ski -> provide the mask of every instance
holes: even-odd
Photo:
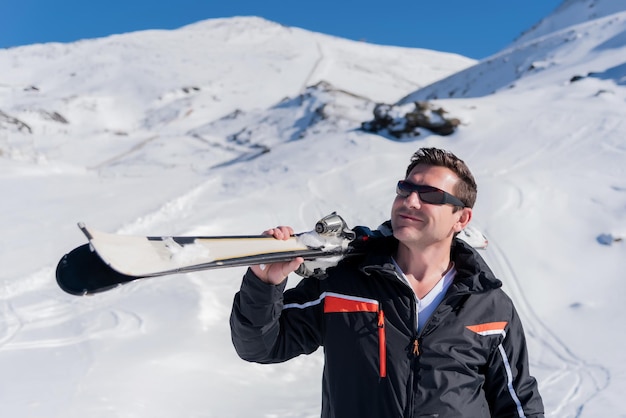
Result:
[[[344,256],[358,253],[354,242],[356,235],[339,215],[332,213],[316,223],[314,230],[298,234],[285,241],[262,235],[236,236],[218,236],[202,237],[186,236],[146,237],[106,233],[88,227],[80,222],[79,227],[90,243],[79,246],[62,257],[57,266],[56,277],[59,287],[68,293],[75,295],[86,295],[105,291],[138,279],[212,269],[287,261],[300,256],[309,261],[327,259],[329,265],[334,265]],[[315,263],[309,265],[306,275],[320,275],[324,272],[318,268],[311,269]]]

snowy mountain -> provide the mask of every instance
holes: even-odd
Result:
[[[472,67],[459,72],[408,95],[399,101],[400,104],[420,100],[480,97],[501,91],[521,88],[541,90],[547,85],[568,84],[582,77],[591,76],[624,85],[626,74],[625,58],[626,54],[626,25],[623,5],[616,1],[603,2],[590,0],[566,1],[551,15],[543,20],[533,29],[527,32],[509,47]]]
[[[624,6],[620,1],[592,0],[564,0],[556,10],[544,19],[540,20],[539,22],[516,39],[515,44],[527,43],[530,39],[537,38],[590,21],[603,18],[624,11]]]
[[[468,162],[478,180],[479,192],[473,223],[487,235],[490,244],[483,254],[517,305],[528,333],[532,372],[538,377],[549,417],[617,417],[626,415],[620,399],[626,385],[619,326],[626,318],[619,299],[625,288],[620,276],[626,268],[626,124],[625,48],[626,6],[611,0],[567,1],[502,51],[480,62],[442,52],[372,45],[287,27],[253,17],[208,20],[172,31],[146,31],[66,44],[45,44],[0,50],[0,185],[3,195],[0,290],[0,367],[3,371],[0,397],[6,417],[214,416],[319,417],[321,352],[272,367],[249,364],[235,356],[228,330],[229,308],[244,270],[240,268],[186,274],[136,282],[97,296],[80,298],[62,293],[53,279],[58,258],[85,240],[75,225],[80,220],[105,231],[132,234],[250,234],[281,223],[306,231],[321,217],[335,210],[351,224],[375,226],[388,217],[396,180],[402,176],[412,151],[426,145],[450,149]],[[459,121],[453,134],[441,136],[421,128],[416,135],[396,136],[363,131],[377,104],[386,104],[398,124],[404,123],[418,100]]]

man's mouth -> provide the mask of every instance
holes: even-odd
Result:
[[[398,213],[397,216],[403,219],[409,220],[410,221],[421,222],[424,221],[420,218],[416,216],[410,214],[404,213]]]

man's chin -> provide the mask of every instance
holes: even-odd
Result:
[[[412,240],[416,238],[418,234],[416,230],[407,226],[400,225],[393,228],[393,234],[396,239],[400,241]]]

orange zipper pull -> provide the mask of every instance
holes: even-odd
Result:
[[[419,356],[419,343],[417,338],[415,338],[413,342],[413,347],[412,352],[415,356]]]

